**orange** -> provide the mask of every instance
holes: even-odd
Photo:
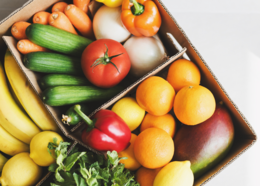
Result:
[[[156,176],[162,168],[154,169],[148,169],[144,167],[140,167],[137,171],[135,177],[136,181],[141,185],[139,186],[153,186],[153,183]]]
[[[120,160],[120,163],[123,163],[125,166],[125,168],[133,171],[138,169],[141,165],[140,164],[136,159],[134,155],[134,144],[137,137],[136,135],[132,133],[131,135],[130,146],[126,149],[118,153],[118,156],[121,157],[127,157],[127,159]]]
[[[171,85],[164,79],[160,77],[156,76],[152,76],[143,81],[138,87],[136,93],[136,99],[140,107],[141,107],[151,114],[157,116],[165,115],[166,114],[171,110],[175,94],[175,92]]]
[[[179,59],[172,63],[168,71],[167,80],[173,87],[177,93],[181,88],[182,88],[189,85],[198,85],[200,84],[201,76],[200,72],[197,66],[192,62],[188,60],[184,59]]]
[[[174,145],[173,140],[164,130],[157,128],[152,127],[154,128],[149,128],[140,133],[135,141],[134,146],[134,153],[135,157],[142,166],[151,169],[159,168],[166,165],[166,164],[170,162],[173,156],[174,152]]]
[[[166,132],[173,138],[173,137],[175,133],[176,127],[176,123],[174,118],[171,114],[167,114],[162,116],[154,116],[148,113],[149,114],[146,114],[144,118],[140,127],[140,130],[141,132],[148,128],[154,127],[159,128],[165,131]]]
[[[215,99],[211,91],[204,87],[199,85],[194,85],[196,86],[187,86],[183,88],[178,92],[174,101],[174,107],[173,105],[174,112],[176,116],[183,124],[190,125],[196,125],[206,120],[212,116],[215,110],[216,104]]]

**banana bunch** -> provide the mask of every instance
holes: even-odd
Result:
[[[32,138],[37,134],[43,130],[47,130],[51,131],[60,132],[58,127],[55,122],[38,96],[30,85],[28,81],[19,66],[14,59],[9,50],[5,54],[4,69],[0,62],[0,151],[6,154],[13,156],[19,153],[24,152],[29,152],[29,145]],[[5,75],[5,71],[10,84],[8,87],[8,82]],[[14,97],[17,97],[16,102]],[[11,95],[13,90],[13,96]],[[10,88],[12,90],[10,93]]]

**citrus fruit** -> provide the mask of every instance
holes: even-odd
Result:
[[[201,76],[200,72],[197,66],[192,62],[188,60],[184,59],[179,59],[172,63],[168,71],[167,80],[173,87],[177,93],[181,88],[182,88],[189,85],[198,85],[200,84]]]
[[[140,127],[140,130],[141,132],[148,128],[154,127],[159,128],[165,131],[166,132],[173,138],[173,137],[175,133],[176,127],[176,123],[174,118],[171,114],[167,114],[162,116],[154,116],[148,113],[147,113],[144,118]]]
[[[127,157],[127,159],[120,160],[120,163],[123,163],[125,166],[125,168],[133,171],[138,169],[141,165],[140,164],[136,159],[134,155],[134,149],[133,151],[135,141],[137,137],[138,136],[132,133],[131,135],[130,146],[126,149],[118,153],[118,156],[121,157]]]
[[[52,150],[51,149],[52,155],[52,156],[49,154],[48,150],[48,146],[49,142],[54,142],[53,139],[55,138],[57,139],[57,143],[58,145],[60,141],[63,141],[63,139],[58,133],[50,131],[44,131],[35,135],[32,139],[30,143],[30,157],[37,165],[42,166],[48,166],[55,162],[55,160],[53,157],[55,157],[54,151]]]
[[[155,178],[158,173],[162,168],[152,169],[148,169],[144,167],[140,167],[137,171],[135,175],[136,182],[137,181],[140,185],[141,186],[152,186]]]
[[[24,152],[17,154],[8,160],[6,164],[5,164],[3,168],[2,173],[0,180],[0,184],[3,186],[25,186],[36,185],[37,181],[41,178],[42,172],[42,168],[36,164],[35,163],[29,156],[29,152]]]
[[[153,186],[193,186],[194,180],[194,178],[192,170],[190,168],[191,163],[188,161],[173,161],[175,162],[171,162],[161,169],[157,175],[156,176],[154,180]]]
[[[215,99],[211,91],[204,87],[200,85],[196,85],[194,86],[187,86],[181,89],[177,94],[174,101],[174,107],[173,105],[174,112],[176,116],[183,124],[190,125],[195,125],[200,123],[206,120],[212,116],[215,110],[216,104]]]
[[[135,99],[130,97],[126,97],[121,99],[110,109],[116,113],[116,114],[122,118],[129,127],[131,131],[135,130],[141,123],[143,119],[145,114],[145,110],[139,106]]]
[[[169,163],[173,156],[174,152],[174,144],[172,139],[164,130],[157,128],[148,128],[139,134],[134,144],[134,153],[135,157],[142,166],[151,169],[153,169],[161,167]]]
[[[160,77],[156,76],[152,76],[143,81],[138,87],[136,93],[136,99],[139,105],[149,113],[153,115],[158,116],[164,115],[170,111],[171,110],[175,94],[175,92],[171,85],[164,79]]]

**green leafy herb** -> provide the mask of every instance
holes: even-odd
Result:
[[[54,172],[54,183],[49,184],[52,186],[141,186],[134,180],[134,176],[132,172],[124,168],[124,164],[118,163],[122,159],[127,159],[125,158],[119,158],[117,152],[115,151],[110,152],[109,150],[107,153],[107,157],[90,152],[81,152],[75,147],[68,155],[68,148],[71,143],[65,142],[61,142],[57,145],[57,139],[54,138],[52,142],[48,144],[48,150],[51,155],[55,154],[56,163],[49,166],[49,171]]]

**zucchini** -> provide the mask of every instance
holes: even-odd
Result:
[[[60,106],[73,104],[87,102],[98,101],[102,101],[107,100],[113,97],[123,90],[123,88],[118,86],[117,86],[107,89],[98,88],[93,86],[58,86],[54,87],[48,88],[42,93],[42,99],[45,104],[52,106]]]
[[[36,24],[32,24],[26,28],[26,36],[27,36],[29,40],[38,45],[51,50],[70,55],[72,55],[80,57],[84,50],[92,41],[92,40],[86,38],[69,32],[63,30],[49,25]]]
[[[62,121],[64,124],[71,125],[75,125],[77,124],[83,120],[82,117],[79,116],[74,109],[75,105],[72,106],[68,109],[64,115],[62,115]],[[87,115],[89,114],[89,110],[87,106],[86,105],[80,104],[82,112],[86,114]]]
[[[72,57],[61,54],[46,52],[34,52],[25,55],[23,60],[24,66],[33,71],[47,73],[71,74],[82,74],[83,76],[83,72],[81,66],[81,60],[77,58]]]
[[[40,86],[42,90],[46,90],[45,89],[50,87],[59,86],[64,85],[62,86],[76,85],[80,86],[81,85],[90,85],[90,83],[87,79],[86,77],[81,77],[72,75],[62,74],[49,74],[43,77],[39,80],[39,86]]]

